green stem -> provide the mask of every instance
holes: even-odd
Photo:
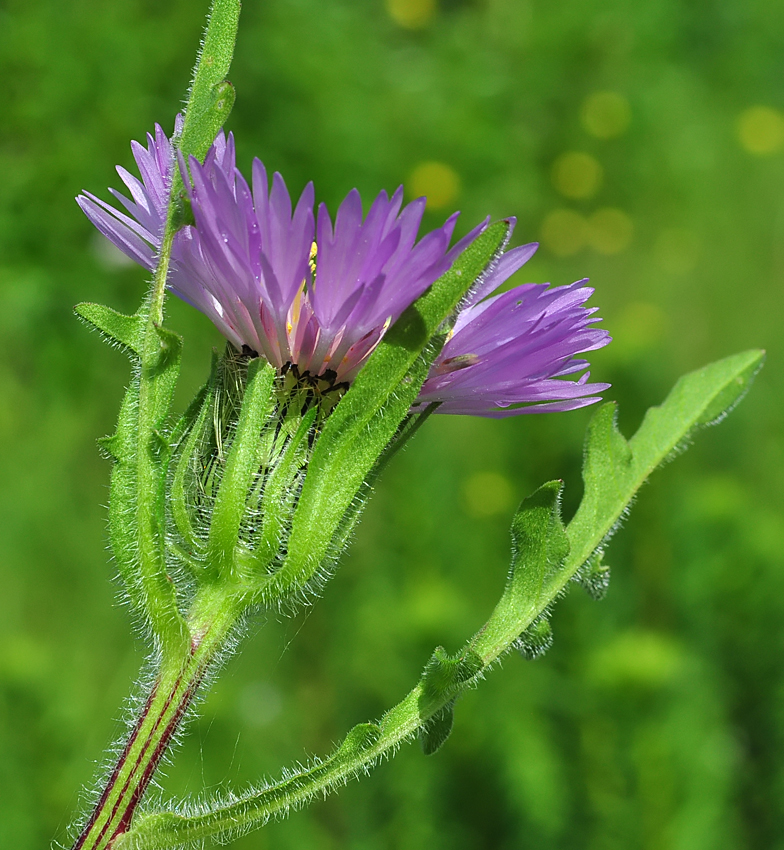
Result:
[[[140,578],[150,620],[154,632],[164,647],[164,656],[182,657],[187,655],[188,636],[184,621],[178,607],[175,590],[167,575],[164,542],[164,530],[161,526],[161,463],[153,448],[154,433],[159,426],[162,410],[167,411],[174,386],[163,365],[168,355],[162,324],[169,262],[176,229],[173,223],[174,207],[170,204],[167,224],[149,297],[150,307],[144,332],[138,399],[138,428],[136,436],[136,499],[135,512]]]
[[[167,279],[175,235],[182,224],[182,176],[176,160],[172,165],[172,177],[165,229],[148,300],[140,359],[135,460],[135,531],[142,596],[150,624],[165,657],[187,657],[188,634],[177,604],[176,592],[166,570],[164,529],[160,527],[163,515],[161,476],[166,472],[161,467],[161,445],[156,443],[157,433],[168,413],[179,368],[170,368],[179,357],[180,339],[162,327]],[[240,0],[213,0],[186,107],[182,135],[174,143],[185,157],[192,155],[203,160],[216,134],[230,112],[234,99],[233,89],[225,79],[232,59],[240,10]]]
[[[179,370],[181,339],[163,327],[167,277],[175,234],[183,222],[183,178],[176,160],[173,164],[166,224],[151,287],[141,308],[134,317],[123,317],[101,307],[87,311],[111,340],[120,332],[119,340],[139,365],[122,407],[116,435],[106,442],[116,461],[113,471],[110,514],[113,548],[134,605],[144,613],[162,660],[155,682],[90,818],[74,846],[80,850],[107,850],[129,829],[133,815],[207,672],[226,645],[227,638],[249,602],[237,592],[204,590],[196,599],[187,622],[178,604],[176,589],[167,572],[165,544],[166,530],[165,484],[172,446],[164,431]],[[232,107],[235,92],[226,79],[234,50],[241,0],[213,0],[185,111],[183,130],[175,145],[181,154],[203,160]]]
[[[434,699],[427,694],[425,686],[420,683],[398,704],[386,713],[379,724],[368,723],[355,727],[335,753],[309,768],[297,772],[281,782],[199,815],[187,817],[170,811],[147,815],[117,845],[116,850],[164,850],[213,837],[225,841],[227,837],[251,829],[331,791],[367,771],[383,757],[392,753],[404,742],[413,736],[448,705],[452,703],[458,691],[448,691]],[[483,658],[486,666],[497,659],[497,655]]]
[[[204,678],[225,649],[227,641],[246,608],[245,597],[205,590],[194,603],[194,613],[188,622],[192,636],[190,654],[183,664],[163,662],[148,696],[93,811],[74,845],[72,850],[109,850],[130,827],[135,813],[165,753],[173,741]]]

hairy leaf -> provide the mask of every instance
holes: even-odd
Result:
[[[241,5],[240,0],[213,0],[203,42],[197,60],[184,116],[184,125],[177,147],[187,156],[192,155],[203,161],[216,135],[229,115],[234,102],[234,89],[225,79],[231,64],[237,33]]]
[[[567,529],[572,549],[565,568],[571,577],[611,535],[646,478],[659,466],[685,446],[696,431],[719,420],[734,407],[747,391],[754,377],[764,362],[764,351],[751,350],[721,360],[681,377],[662,405],[649,409],[637,433],[628,443],[618,430],[615,403],[603,405],[590,423],[586,441],[583,477],[585,488],[583,501]]]
[[[102,443],[114,460],[110,496],[110,531],[113,550],[132,605],[149,627],[156,641],[169,649],[172,656],[189,652],[188,630],[178,604],[176,590],[166,570],[164,485],[172,449],[166,428],[179,369],[182,344],[180,337],[163,327],[163,308],[171,250],[178,221],[179,172],[175,169],[165,230],[151,287],[136,315],[128,317],[101,305],[85,304],[77,308],[78,315],[97,328],[109,342],[121,346],[135,361],[134,373],[121,407],[116,433]],[[186,107],[183,133],[177,143],[182,153],[204,156],[230,109],[234,94],[224,81],[232,57],[240,5],[239,0],[214,0]]]
[[[241,524],[245,513],[249,491],[260,466],[262,448],[261,433],[274,407],[273,385],[276,373],[274,367],[257,357],[249,363],[247,384],[237,425],[225,464],[225,468],[212,511],[212,516],[207,547],[207,570],[215,576],[236,578],[236,562],[235,558]]]
[[[78,317],[97,330],[110,345],[116,345],[127,353],[134,361],[140,357],[143,343],[144,318],[139,313],[129,316],[118,312],[104,305],[84,302],[75,306],[74,310]]]

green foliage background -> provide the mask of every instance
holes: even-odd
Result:
[[[784,8],[762,0],[565,0],[443,0],[419,29],[400,25],[402,1],[362,0],[246,0],[233,74],[239,97],[230,121],[244,170],[258,154],[298,192],[309,178],[332,209],[355,184],[366,198],[405,182],[423,161],[443,162],[458,175],[462,230],[484,215],[518,215],[517,241],[538,239],[552,210],[621,209],[634,224],[628,248],[610,256],[585,248],[565,257],[544,246],[519,279],[565,283],[589,274],[614,344],[592,357],[595,378],[612,381],[627,436],[682,372],[746,347],[768,347],[769,364],[740,410],[647,486],[608,554],[614,577],[606,601],[596,604],[577,588],[556,609],[554,649],[537,663],[512,658],[458,705],[451,741],[432,759],[409,745],[370,778],[236,843],[238,848],[465,850],[480,848],[707,850],[784,847],[784,587],[782,310],[784,306],[784,149],[757,156],[740,142],[738,118],[756,104],[784,110]],[[145,654],[111,581],[104,528],[109,465],[99,458],[94,439],[112,429],[128,365],[75,321],[71,304],[96,299],[132,311],[144,287],[144,274],[107,253],[72,200],[77,191],[120,185],[111,167],[132,164],[128,143],[159,122],[169,131],[189,75],[205,9],[189,1],[4,0],[0,25],[0,492],[0,845],[23,850],[64,839],[80,786],[91,781],[105,744],[121,735],[120,708]],[[590,411],[498,422],[435,416],[381,480],[349,556],[317,606],[294,619],[253,624],[243,654],[229,663],[162,783],[167,793],[195,795],[249,782],[311,754],[325,753],[355,723],[376,717],[411,687],[436,643],[453,650],[484,620],[501,589],[509,558],[508,526],[515,503],[549,478],[565,478],[567,517],[578,502],[582,436]],[[207,321],[181,303],[170,304],[171,323],[187,337],[182,403],[204,375],[218,337]],[[551,178],[555,160],[568,150],[588,153],[601,164],[605,178],[594,197],[574,201],[559,194]],[[621,93],[631,106],[629,129],[607,141],[590,135],[580,117],[587,97],[598,90]],[[447,213],[428,213],[431,227]]]

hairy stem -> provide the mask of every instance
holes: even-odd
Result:
[[[163,662],[149,694],[110,774],[94,808],[74,845],[72,850],[110,850],[117,839],[130,829],[134,814],[167,751],[174,740],[199,688],[212,667],[224,651],[234,629],[245,609],[245,597],[204,591],[194,605],[190,623],[192,636],[189,657],[183,662]]]

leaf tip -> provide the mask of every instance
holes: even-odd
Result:
[[[418,736],[423,753],[427,756],[435,754],[443,745],[451,733],[454,722],[454,701],[446,705],[432,716],[428,722],[419,729]]]
[[[542,613],[518,638],[514,645],[526,660],[535,660],[543,656],[552,645],[553,641],[553,631],[547,613]]]
[[[338,751],[337,755],[341,758],[352,759],[361,753],[373,747],[378,741],[382,733],[381,728],[377,723],[362,723],[352,728],[346,736]]]

